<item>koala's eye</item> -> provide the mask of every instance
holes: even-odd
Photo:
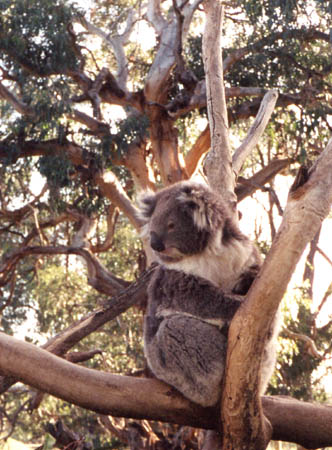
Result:
[[[175,223],[173,222],[169,222],[168,225],[168,231],[173,231],[175,228]]]
[[[197,204],[193,201],[190,201],[186,202],[186,205],[188,209],[193,210],[197,208]]]

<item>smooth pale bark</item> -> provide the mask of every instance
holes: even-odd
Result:
[[[128,218],[137,231],[139,230],[142,224],[142,223],[138,216],[137,210],[127,195],[116,176],[112,171],[108,170],[107,172],[97,172],[94,177],[94,180],[96,184],[100,189],[103,196],[111,200],[113,204],[120,208],[122,211]]]
[[[14,377],[35,388],[82,407],[99,413],[128,418],[157,420],[210,429],[216,429],[219,423],[218,410],[211,408],[203,408],[188,401],[171,387],[158,380],[115,375],[78,366],[35,346],[0,333],[0,371],[5,375]],[[318,448],[332,445],[332,407],[311,404],[283,397],[262,397],[264,412],[273,425],[273,439],[295,442],[308,448]]]
[[[314,237],[324,218],[328,215],[332,201],[332,140],[330,140],[326,148],[309,172],[301,171],[290,192],[282,223],[260,273],[250,290],[246,301],[235,316],[230,327],[228,348],[226,377],[223,391],[222,410],[222,420],[225,434],[224,449],[243,448],[256,450],[265,448],[271,436],[269,424],[263,414],[259,397],[254,395],[259,385],[259,365],[263,350],[263,337],[267,334],[271,320],[274,316],[296,266],[306,246]],[[242,447],[245,441],[247,447]]]
[[[254,122],[250,128],[246,137],[242,143],[234,153],[232,160],[233,165],[233,169],[236,175],[238,175],[245,161],[252,151],[257,144],[263,133],[274,110],[278,97],[278,92],[275,90],[271,90],[265,94]]]
[[[206,77],[207,105],[211,137],[211,149],[205,161],[204,167],[209,183],[215,191],[219,193],[233,208],[236,203],[236,197],[234,193],[235,187],[235,178],[232,169],[231,150],[228,133],[228,125],[226,101],[223,76],[221,47],[221,38],[223,6],[221,1],[207,0],[203,2],[206,15],[205,27],[203,37],[203,58]]]

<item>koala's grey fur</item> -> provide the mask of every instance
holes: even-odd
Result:
[[[189,399],[204,406],[213,406],[221,396],[220,388],[224,370],[227,344],[227,333],[230,322],[243,299],[242,295],[246,294],[261,265],[260,256],[256,248],[247,237],[243,235],[232,219],[223,200],[205,185],[191,181],[183,181],[175,184],[156,193],[145,193],[140,200],[140,216],[145,222],[143,234],[150,239],[150,244],[161,264],[157,269],[148,287],[148,305],[145,318],[144,335],[144,349],[148,364],[155,376],[173,386]],[[261,384],[261,393],[264,392],[274,367],[275,359],[274,343],[277,335],[276,319],[274,321],[265,349],[266,357],[262,363]]]

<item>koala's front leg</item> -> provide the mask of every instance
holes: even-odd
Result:
[[[157,270],[151,281],[149,289],[152,298],[158,299],[158,311],[165,310],[181,312],[205,319],[221,319],[228,322],[232,319],[235,313],[243,301],[244,297],[239,295],[225,293],[205,279],[176,270],[171,270],[161,266]]]

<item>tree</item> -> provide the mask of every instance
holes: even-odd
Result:
[[[304,248],[314,237],[331,204],[331,140],[327,145],[331,68],[329,60],[330,46],[330,5],[325,2],[272,2],[240,1],[226,6],[224,26],[221,25],[221,3],[208,1],[164,2],[151,0],[145,5],[127,1],[107,2],[95,1],[88,12],[61,1],[38,0],[1,3],[0,46],[2,50],[0,92],[3,123],[0,129],[1,185],[1,243],[4,250],[0,271],[3,296],[2,325],[12,335],[15,325],[25,320],[28,308],[41,308],[34,295],[42,261],[61,266],[69,255],[78,255],[86,266],[88,284],[99,293],[112,297],[104,305],[67,326],[78,301],[61,316],[56,313],[48,319],[40,314],[41,331],[60,332],[40,348],[1,334],[0,341],[1,392],[5,392],[18,380],[88,409],[115,416],[157,420],[219,430],[223,426],[223,448],[265,448],[271,437],[295,442],[311,448],[332,445],[330,408],[274,397],[260,399],[257,394],[259,357],[262,351],[261,338],[268,330],[268,317],[272,317],[286,289],[289,279]],[[82,347],[80,354],[68,354],[70,349],[131,306],[145,300],[145,283],[154,267],[147,270],[133,283],[123,279],[123,256],[108,271],[106,252],[114,248],[114,229],[127,226],[128,221],[138,232],[141,225],[134,204],[135,193],[143,188],[155,189],[204,171],[210,183],[228,201],[236,216],[236,194],[239,201],[259,189],[273,193],[273,179],[281,170],[293,175],[301,163],[301,168],[290,193],[281,228],[276,236],[261,273],[231,326],[227,373],[220,410],[206,410],[190,403],[158,380],[112,375],[74,365],[61,357],[77,363],[93,357],[100,350]],[[144,24],[156,38],[156,45],[146,49],[137,38],[137,29]],[[37,194],[31,193],[31,182],[38,171],[47,181]],[[203,41],[204,69],[200,58],[201,34],[197,31],[205,13],[206,23]],[[229,41],[224,50],[224,59],[219,58],[221,28]],[[229,128],[242,142],[233,153],[229,138]],[[137,271],[145,266],[143,253],[134,243],[137,254]],[[198,133],[192,129],[206,120],[206,110],[211,124]],[[113,105],[121,106],[126,115],[122,119],[117,118]],[[242,330],[249,327],[252,332],[249,340]],[[147,261],[153,258],[144,242]],[[92,295],[86,305],[88,309],[94,300]],[[289,431],[288,413],[293,417]],[[243,361],[240,370],[233,363]],[[264,147],[256,149],[259,138]],[[33,404],[40,405],[41,395]],[[255,119],[248,132],[251,117]]]

